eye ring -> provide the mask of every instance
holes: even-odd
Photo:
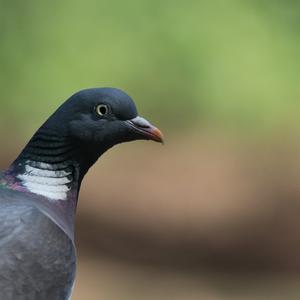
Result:
[[[96,113],[100,116],[107,115],[109,111],[109,109],[107,105],[103,104],[99,104],[98,106],[97,104],[95,111],[96,109]]]

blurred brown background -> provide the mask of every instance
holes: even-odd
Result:
[[[95,86],[114,86],[124,89],[134,98],[141,114],[162,129],[167,139],[164,146],[148,142],[136,142],[118,146],[104,155],[86,177],[81,192],[77,216],[78,274],[73,299],[138,300],[165,300],[300,299],[300,145],[299,26],[300,6],[297,1],[188,1],[180,3],[169,1],[57,1],[45,2],[0,0],[1,45],[0,50],[0,82],[1,92],[0,131],[2,138],[0,165],[3,169],[13,160],[33,133],[63,100],[79,89]]]

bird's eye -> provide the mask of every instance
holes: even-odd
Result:
[[[107,114],[109,110],[107,105],[101,104],[96,106],[96,111],[98,115],[102,116]]]

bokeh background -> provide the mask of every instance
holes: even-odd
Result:
[[[121,145],[106,153],[87,176],[82,189],[77,220],[77,239],[79,262],[77,281],[72,299],[139,300],[166,300],[299,299],[300,295],[300,83],[300,1],[291,0],[163,1],[154,0],[102,1],[67,1],[0,0],[0,84],[1,96],[0,123],[1,145],[0,164],[3,169],[13,160],[33,133],[64,99],[83,87],[114,86],[125,90],[135,99],[141,115],[149,119],[165,132],[166,146],[148,142],[138,142]]]

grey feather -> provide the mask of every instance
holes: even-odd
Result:
[[[76,261],[75,248],[72,239],[48,216],[30,199],[28,199],[17,192],[1,189],[0,200],[0,300],[41,300],[46,299],[57,300],[68,299],[74,280],[76,265]]]

